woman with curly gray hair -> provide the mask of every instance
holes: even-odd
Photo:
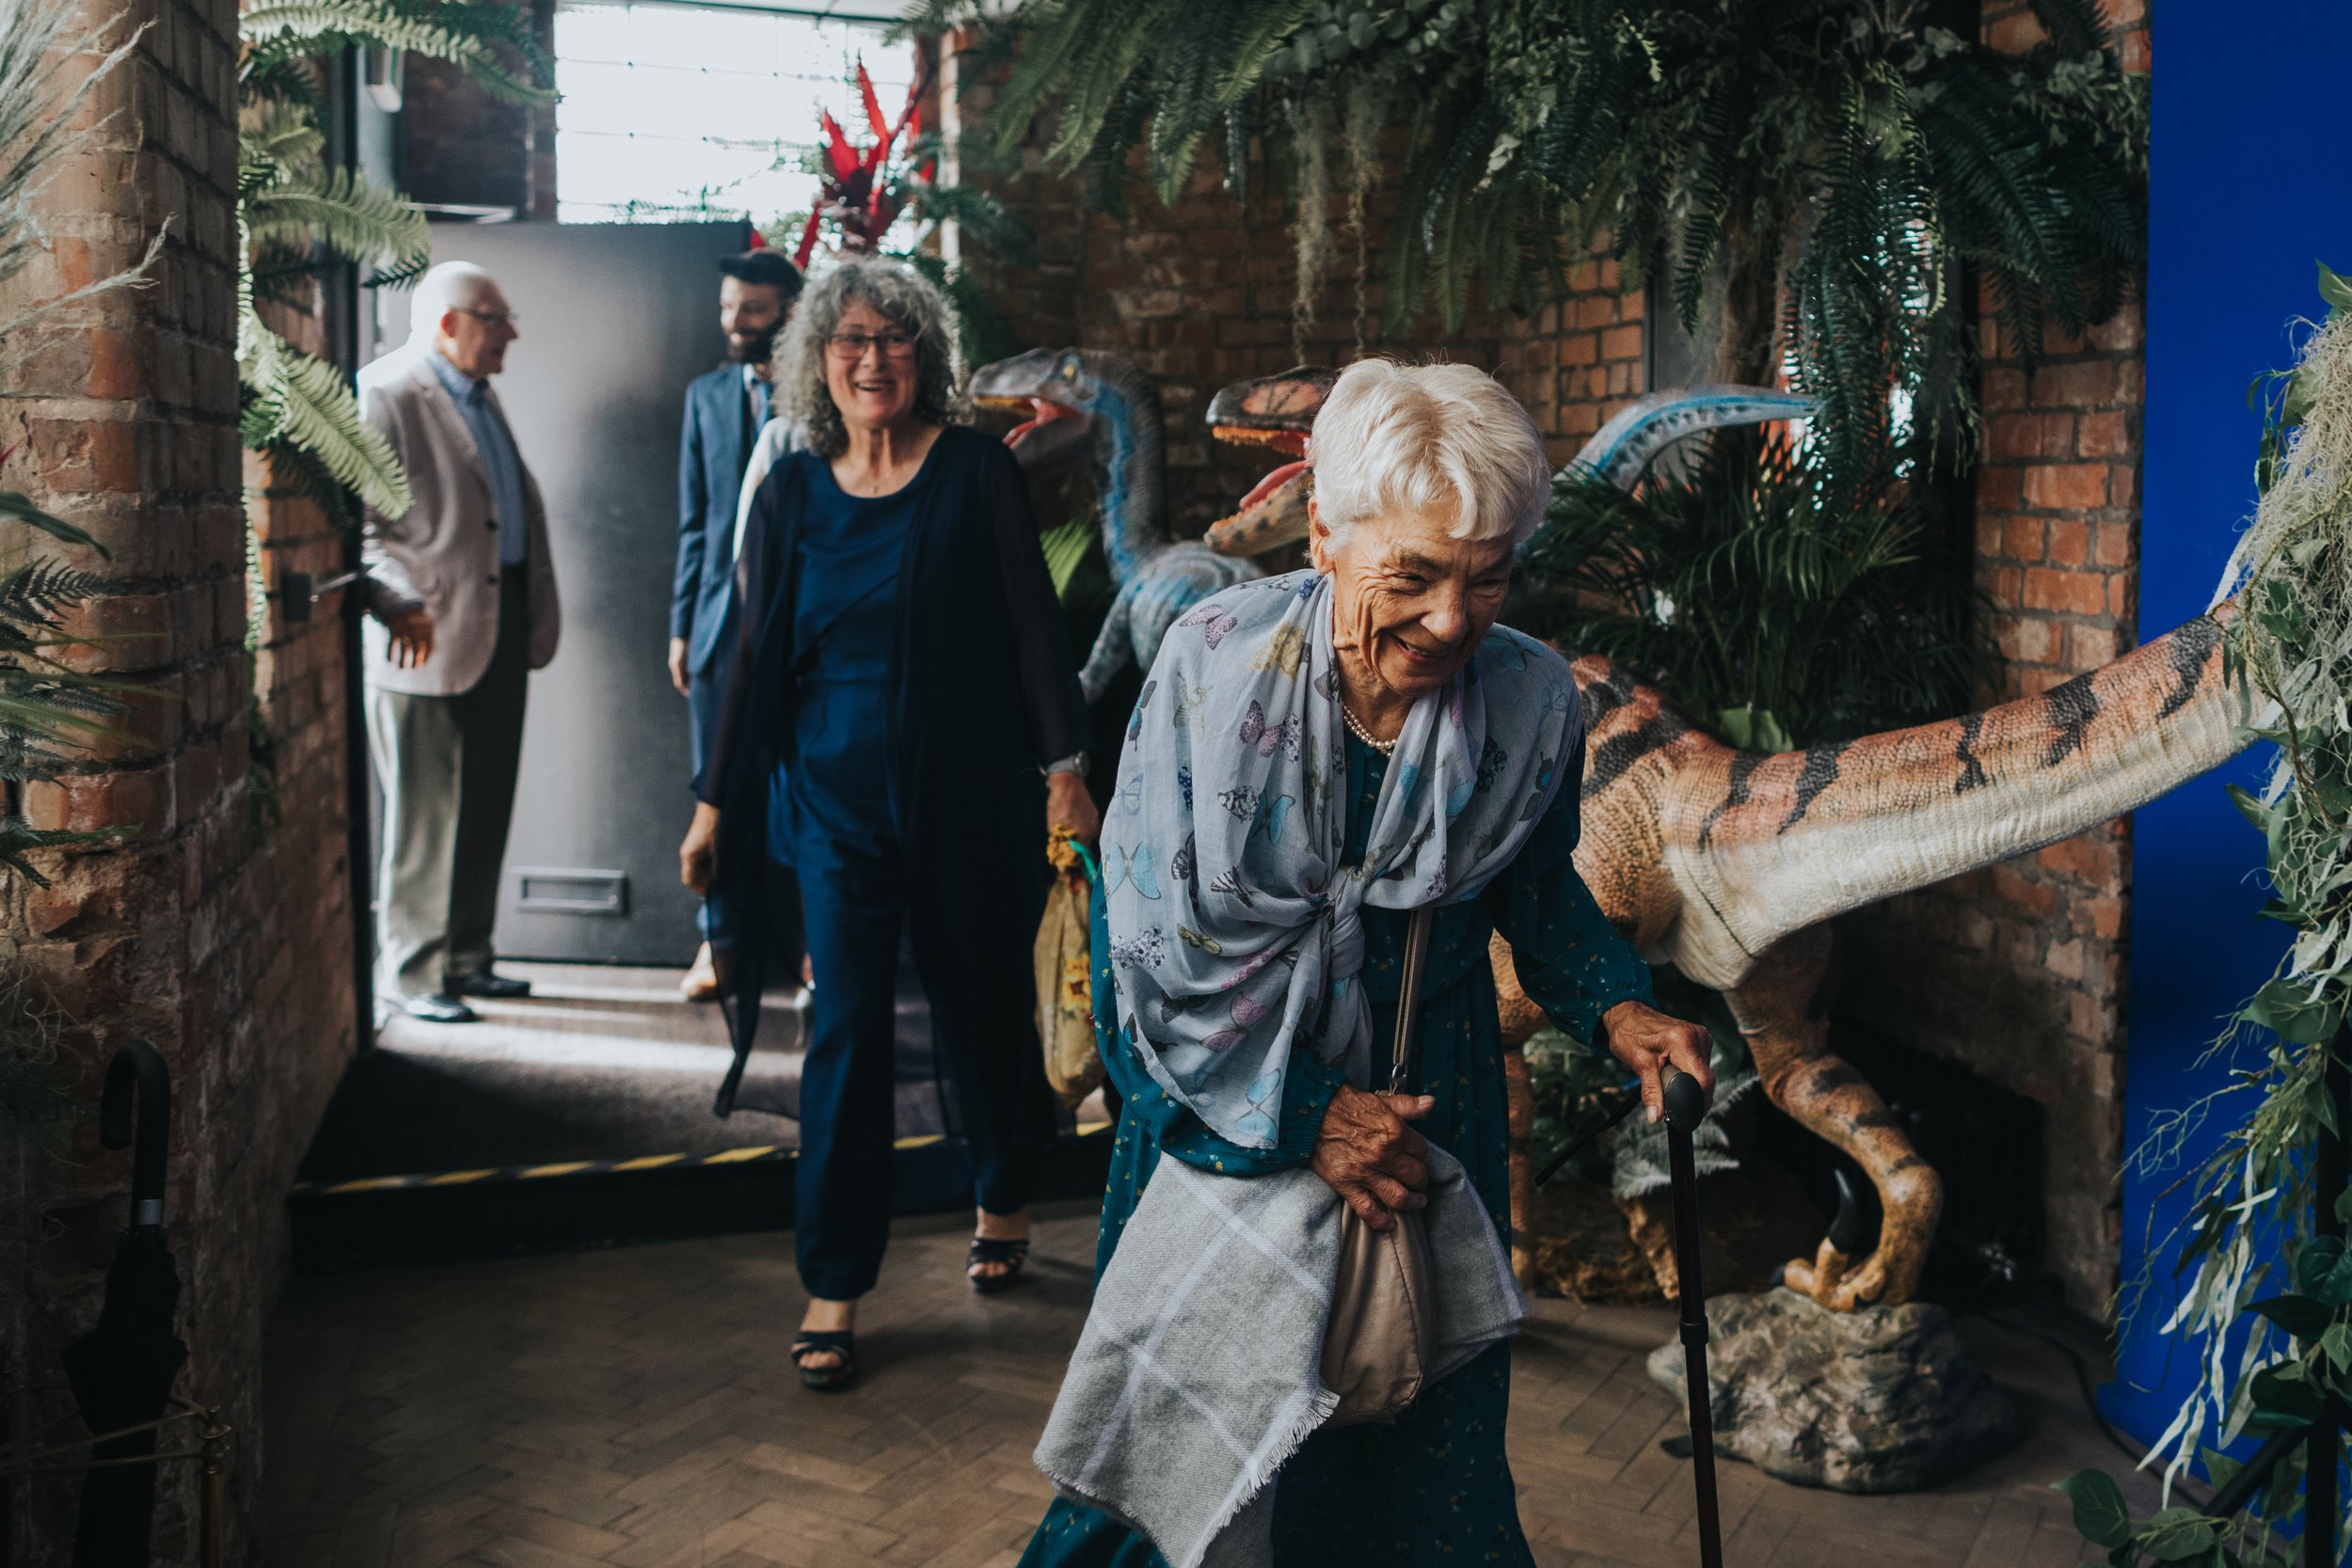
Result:
[[[815,984],[802,1078],[795,1247],[810,1306],[791,1354],[809,1386],[836,1389],[853,1376],[855,1303],[875,1284],[887,1235],[894,1124],[895,983],[901,928],[909,932],[933,1017],[935,1047],[973,1156],[979,1213],[966,1274],[984,1293],[1011,1283],[1026,1255],[1028,1192],[1054,1126],[1038,1048],[1030,950],[1045,895],[1042,848],[1049,821],[1092,841],[1098,818],[1083,782],[1088,718],[1020,470],[1003,444],[956,423],[957,359],[949,305],[930,281],[894,261],[855,259],[817,278],[802,296],[779,351],[782,411],[803,438],[761,481],[747,514],[738,577],[739,635],[680,867],[688,886],[727,898],[734,941],[717,955],[739,1069],[756,1024],[762,966],[762,858],[772,852],[797,869]],[[769,782],[786,781],[771,812]]]

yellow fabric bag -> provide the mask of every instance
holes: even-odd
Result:
[[[1033,952],[1041,1033],[1046,1078],[1064,1103],[1073,1109],[1104,1082],[1105,1074],[1095,1038],[1090,977],[1089,923],[1093,868],[1089,853],[1066,829],[1055,828],[1050,833],[1047,857],[1057,872]]]

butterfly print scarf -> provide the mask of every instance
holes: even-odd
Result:
[[[1344,734],[1334,671],[1330,582],[1307,570],[1225,589],[1181,618],[1167,635],[1131,721],[1117,793],[1102,830],[1107,917],[1122,1041],[1137,1052],[1152,1078],[1225,1140],[1257,1149],[1275,1145],[1286,1067],[1301,1043],[1369,1087],[1373,1028],[1358,977],[1364,958],[1361,908],[1406,909],[1475,897],[1513,859],[1560,786],[1563,761],[1581,739],[1581,710],[1566,664],[1550,649],[1503,626],[1493,627],[1460,674],[1411,708],[1381,788],[1362,862],[1339,863],[1347,838]]]

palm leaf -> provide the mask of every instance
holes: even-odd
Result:
[[[40,508],[21,492],[0,491],[0,517],[26,524],[66,543],[93,549],[103,558],[111,559],[110,553],[104,546],[86,531]]]

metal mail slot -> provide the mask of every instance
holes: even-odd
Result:
[[[526,867],[515,870],[517,910],[534,912],[625,916],[628,912],[628,874],[620,870]]]

